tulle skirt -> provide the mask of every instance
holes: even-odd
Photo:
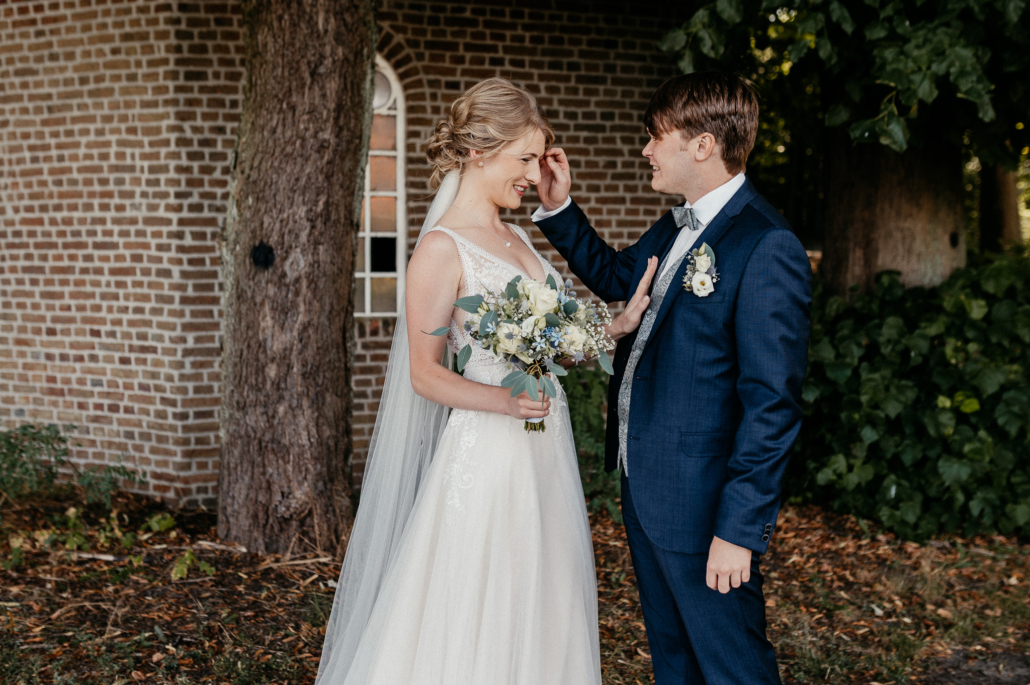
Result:
[[[601,682],[597,617],[597,592],[591,538],[564,393],[552,405],[545,432],[526,433],[521,420],[489,412],[453,410],[430,467],[396,559],[388,572],[352,663],[346,673],[325,672],[319,682],[335,685],[594,685]],[[501,366],[466,369],[468,379],[494,384],[506,373]]]

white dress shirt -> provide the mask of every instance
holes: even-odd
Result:
[[[687,227],[681,228],[671,248],[664,271],[656,275],[654,282],[659,281],[671,265],[675,264],[681,255],[692,248],[707,226],[745,183],[745,173],[741,172],[728,181],[700,198],[694,203],[684,202],[682,206],[693,209],[701,230],[692,231]],[[566,209],[572,201],[570,196],[561,207],[549,212],[541,206],[532,214],[531,221],[537,222],[555,215]]]

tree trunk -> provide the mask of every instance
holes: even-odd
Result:
[[[830,289],[837,294],[846,295],[852,284],[868,289],[877,273],[887,270],[900,271],[902,283],[907,286],[935,286],[944,281],[954,270],[966,264],[966,247],[962,198],[962,166],[960,152],[941,141],[900,155],[879,144],[853,144],[844,130],[829,129],[824,159],[826,210],[826,233],[823,258],[820,269]]]
[[[369,139],[375,30],[372,0],[248,0],[243,3],[247,73],[223,245],[224,312],[223,329],[221,448],[218,535],[262,554],[304,549],[337,552],[344,546],[353,516],[347,467],[351,446],[351,365],[353,325],[353,274],[361,195]]]
[[[1018,208],[1019,198],[1017,174],[1007,170],[1000,165],[989,165],[982,169],[980,177],[980,202],[979,206],[980,250],[1000,253],[1006,248],[1023,243]]]

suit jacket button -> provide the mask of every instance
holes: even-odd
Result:
[[[769,534],[764,534],[761,539],[763,543],[764,542],[767,542],[770,538]]]

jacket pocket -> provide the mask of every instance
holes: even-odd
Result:
[[[681,297],[685,299],[686,303],[690,305],[713,304],[725,301],[727,294],[725,290],[721,292],[717,290],[704,297],[697,296],[692,292],[684,292]]]
[[[680,432],[679,449],[685,457],[694,458],[727,457],[731,452],[734,434],[730,432]]]

